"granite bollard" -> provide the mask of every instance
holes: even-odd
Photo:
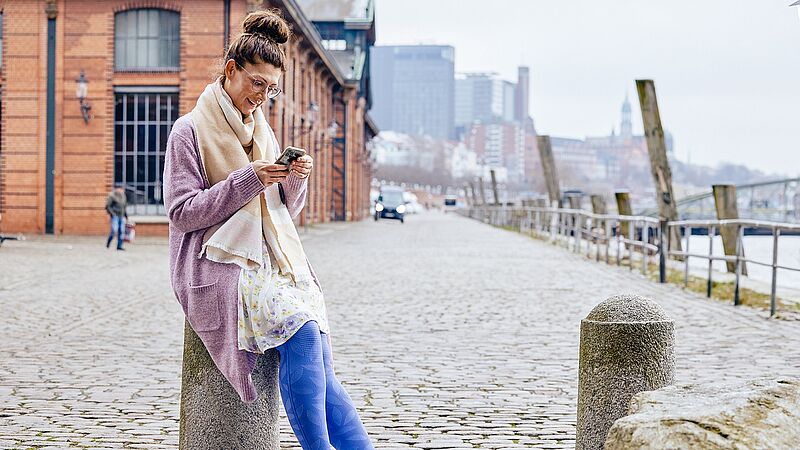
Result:
[[[674,324],[659,305],[652,300],[636,295],[616,295],[597,305],[581,323],[576,450],[602,449],[610,428],[616,420],[626,415],[631,397],[640,392],[658,389],[674,383]]]
[[[203,343],[187,322],[185,326],[180,415],[179,449],[183,450],[220,449],[279,450],[279,414],[280,402],[278,378],[279,356],[277,350],[271,349],[258,358],[252,377],[259,396],[253,404],[245,404],[214,364]]]

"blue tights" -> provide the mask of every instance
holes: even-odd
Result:
[[[332,444],[336,450],[374,450],[373,446],[360,419],[352,400],[335,375],[331,364],[332,356],[327,336],[320,332],[317,322],[312,320],[307,322],[285,343],[277,347],[280,356],[279,371],[279,382],[281,397],[291,426],[299,442],[304,450],[330,450]]]

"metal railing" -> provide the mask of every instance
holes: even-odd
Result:
[[[706,296],[711,297],[713,284],[713,261],[731,262],[735,265],[734,304],[740,305],[741,268],[743,263],[772,267],[770,303],[770,315],[775,316],[777,309],[778,269],[799,272],[800,268],[778,264],[779,240],[782,232],[800,233],[800,225],[787,223],[747,220],[700,220],[668,221],[646,216],[606,214],[597,214],[584,210],[559,208],[496,206],[486,205],[459,210],[462,215],[496,226],[510,228],[520,232],[546,239],[550,242],[599,261],[603,260],[610,264],[613,260],[619,267],[627,257],[629,270],[633,270],[637,262],[643,274],[647,274],[652,260],[656,260],[659,272],[659,282],[666,283],[668,259],[674,259],[683,262],[684,286],[689,284],[689,258],[700,258],[708,261]],[[773,238],[771,263],[745,257],[743,239],[745,229],[770,230]],[[725,227],[736,227],[736,255],[714,255],[714,238]],[[709,237],[708,253],[694,253],[690,251],[690,237],[697,230],[703,230]],[[686,237],[686,247],[679,250],[677,245],[670,245],[670,236]]]
[[[685,237],[692,235],[694,230],[701,229],[705,231],[708,236],[708,254],[690,253],[690,240],[686,238],[686,248],[681,251],[668,251],[669,256],[677,256],[684,259],[684,283],[688,285],[689,260],[692,256],[708,260],[707,297],[711,296],[712,287],[713,261],[717,260],[733,263],[735,267],[734,304],[740,305],[740,287],[743,263],[771,267],[770,310],[770,315],[774,316],[777,311],[777,303],[776,294],[778,269],[796,272],[800,272],[800,268],[787,266],[778,264],[779,240],[783,231],[800,232],[800,225],[796,224],[740,219],[731,219],[727,220],[687,220],[667,222],[668,227],[677,227]],[[758,230],[770,229],[773,240],[771,262],[760,261],[745,256],[743,239],[745,229]],[[736,238],[734,255],[713,255],[714,247],[714,238],[724,227],[730,227],[735,229]]]

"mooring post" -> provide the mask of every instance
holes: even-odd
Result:
[[[499,194],[497,184],[495,169],[490,169],[490,173],[492,189],[493,193],[494,201],[494,205],[496,206],[500,206]]]
[[[619,215],[630,216],[632,215],[632,209],[630,199],[630,195],[628,191],[616,191],[615,194],[615,198],[616,200],[618,213]],[[628,235],[628,221],[621,221],[620,226],[620,234],[624,236]]]
[[[718,220],[735,219],[739,219],[737,204],[736,186],[731,184],[714,184],[712,188],[715,203],[715,207]],[[736,225],[725,225],[720,227],[720,234],[722,239],[724,252],[726,256],[733,256],[737,255],[737,244],[739,241],[739,227]],[[726,268],[729,273],[736,273],[736,263],[732,261],[726,261]],[[747,275],[747,269],[744,261],[740,261],[740,267],[741,275]],[[743,258],[744,254],[743,249],[738,255]]]
[[[480,177],[478,179],[479,184],[479,188],[481,201],[481,205],[484,206],[486,205],[485,190],[483,179],[484,178]]]
[[[558,202],[556,207],[561,207],[561,198],[558,175],[553,155],[550,136],[543,135],[537,137],[537,146],[539,150],[540,159],[551,206],[554,202]]]
[[[656,200],[659,210],[659,216],[671,221],[678,221],[677,200],[673,192],[671,171],[667,154],[666,144],[653,80],[636,80],[636,84],[641,108],[645,135],[651,167],[651,172],[654,182],[657,196]],[[674,228],[671,232],[676,234],[669,239],[675,250],[681,250],[681,242]]]

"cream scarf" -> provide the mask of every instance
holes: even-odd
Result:
[[[262,237],[272,251],[281,272],[292,277],[295,282],[312,279],[306,257],[296,229],[287,208],[281,202],[277,183],[274,183],[225,221],[210,228],[204,234],[203,245],[200,255],[216,262],[236,264],[244,269],[255,270],[270,263],[269,258],[264,258]],[[198,138],[199,151],[206,174],[211,185],[225,180],[230,173],[258,159],[272,161],[276,159],[277,141],[260,108],[256,108],[253,114],[243,118],[222,86],[222,76],[216,81],[209,84],[199,98],[192,114]],[[251,153],[247,154],[243,148],[253,145]]]

